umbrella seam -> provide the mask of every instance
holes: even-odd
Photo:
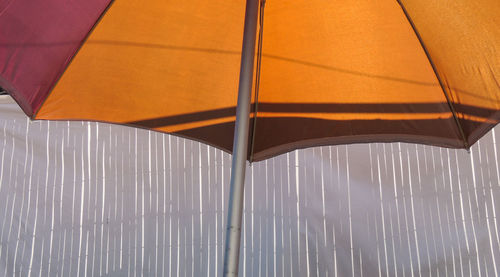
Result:
[[[99,17],[92,26],[87,33],[77,48],[73,50],[73,54],[67,58],[63,67],[55,79],[52,83],[50,88],[47,94],[44,99],[40,104],[33,112],[31,119],[36,119],[39,112],[44,105],[67,70],[71,65],[74,59],[87,41],[90,36],[110,9],[113,4],[114,4],[115,0],[111,0],[101,13]]]
[[[257,48],[257,59],[255,77],[254,106],[252,127],[249,151],[250,151],[249,156],[249,162],[253,162],[254,150],[255,137],[257,121],[258,101],[260,82],[261,65],[262,53],[263,31],[264,19],[264,9],[266,0],[261,0],[260,6],[259,17],[259,30]]]
[[[442,79],[438,72],[434,62],[433,61],[428,50],[423,41],[423,40],[414,23],[407,11],[401,0],[397,0],[397,1],[401,8],[404,14],[412,28],[427,58],[438,81],[442,91],[446,99],[451,112],[452,112],[455,122],[458,128],[459,132],[462,137],[465,149],[469,149],[470,147],[467,140],[465,133],[457,115],[455,108],[450,99],[449,95]]]

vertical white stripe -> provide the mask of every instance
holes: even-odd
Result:
[[[300,187],[299,180],[299,164],[298,151],[294,151],[295,155],[295,173],[296,193],[296,200],[297,226],[297,253],[301,253],[300,244],[300,196],[299,191],[300,193],[299,185]],[[301,272],[301,261],[300,256],[299,254],[298,265],[298,271]]]
[[[67,230],[64,230],[63,240],[63,244],[62,249],[63,249],[62,253],[61,266],[61,270],[60,272],[62,277],[64,274],[64,266],[66,263],[66,257],[65,253],[66,247],[66,240]],[[69,261],[70,265],[72,262],[70,259]]]
[[[273,276],[277,276],[277,243],[276,236],[277,232],[276,225],[277,218],[276,217],[276,189],[273,185],[273,211],[272,209],[273,215]]]
[[[309,237],[308,224],[308,220],[306,217],[305,222],[305,231],[306,241],[305,239],[306,247],[305,245],[306,251],[306,268],[307,276],[309,277],[310,275],[310,262],[309,245]]]
[[[328,246],[327,245],[327,239],[326,220],[326,212],[325,193],[325,184],[324,167],[324,163],[322,163],[320,167],[321,183],[321,187],[322,207],[323,232],[324,238],[324,247]],[[321,156],[323,156],[323,148],[320,148],[321,154]],[[322,160],[324,159],[321,157],[321,161]]]
[[[398,273],[397,266],[396,253],[394,237],[395,237],[393,223],[392,216],[392,212],[391,205],[389,205],[389,220],[390,224],[391,240],[392,247],[393,257],[394,276],[397,277]],[[387,272],[389,272],[389,268],[387,268]]]
[[[57,185],[57,168],[58,166],[57,157],[54,157],[54,180],[52,190],[52,198],[51,205],[52,209],[51,216],[50,240],[49,247],[49,253],[48,270],[48,274],[51,274],[52,257],[53,241],[54,232],[55,218],[55,207],[56,203],[55,198],[56,194],[55,190]],[[57,124],[56,126],[56,131],[57,129]],[[56,141],[57,143],[57,139],[56,137]]]
[[[120,162],[121,166],[121,176],[122,174],[121,181],[121,192],[120,199],[121,197],[120,209],[120,216],[121,220],[120,225],[120,254],[119,269],[123,269],[123,255],[124,255],[123,251],[124,223],[125,220],[124,215],[124,202],[125,194],[124,196],[125,191],[124,182],[124,176],[123,176],[125,172],[124,169],[124,163],[125,157],[124,159],[125,154],[123,153],[126,151],[122,151],[121,154],[121,158]],[[129,139],[127,144],[130,149],[130,132],[128,132],[129,134]],[[129,251],[128,255],[129,257],[131,256]],[[122,143],[123,141],[123,135],[122,137]]]
[[[100,241],[100,253],[99,274],[101,277],[102,273],[102,269],[104,264],[103,261],[103,254],[104,246],[103,248],[104,236],[105,214],[105,210],[106,188],[106,174],[105,159],[106,145],[105,140],[103,140],[102,153],[101,159],[102,173],[102,187],[101,208],[101,220]]]
[[[432,165],[434,180],[434,191],[436,199],[437,214],[438,218],[438,223],[437,225],[439,226],[441,247],[444,262],[444,266],[446,275],[448,274],[447,270],[447,266],[448,262],[447,261],[446,248],[444,243],[445,239],[444,235],[443,234],[443,230],[442,226],[445,225],[442,223],[441,216],[439,197],[439,191],[437,181],[436,165],[435,160],[434,150],[432,149],[431,153],[432,159]],[[433,222],[431,219],[431,223]],[[431,215],[432,217],[432,212]],[[439,270],[438,273],[439,275]]]
[[[70,239],[71,240],[70,249],[70,254],[69,271],[68,275],[71,276],[73,261],[73,248],[75,239],[74,238],[75,215],[76,191],[76,185],[83,186],[83,176],[81,182],[77,183],[76,178],[77,173],[76,158],[76,140],[74,140],[74,145],[72,153],[73,153],[73,183],[72,187],[73,191],[72,196],[72,201],[71,206],[72,204],[71,213],[71,227],[72,225]],[[83,170],[82,172],[82,177],[83,175]],[[83,148],[82,151],[83,153]]]
[[[280,173],[279,179],[280,187],[280,211],[281,223],[280,227],[281,231],[281,238],[280,242],[281,252],[280,258],[282,277],[285,277],[285,263],[286,265],[285,259],[287,248],[285,245],[285,238],[286,234],[285,229],[285,219],[284,202],[285,200],[283,194],[284,196],[283,181],[283,169],[282,167],[283,163],[278,163],[281,164],[279,173]]]
[[[137,226],[138,222],[137,223],[138,211],[138,200],[139,196],[138,183],[138,175],[139,171],[138,166],[138,155],[137,150],[138,146],[137,135],[137,129],[134,129],[134,158],[133,156],[134,162],[134,183],[135,187],[134,200],[134,225]],[[137,275],[137,271],[138,265],[137,267],[138,246],[137,248],[138,240],[137,227],[135,227],[134,230],[134,265],[135,275]]]
[[[92,260],[91,272],[91,276],[94,276],[95,272],[96,247],[98,239],[97,238],[97,227],[98,213],[97,215],[98,209],[98,198],[99,176],[99,153],[98,155],[99,147],[99,125],[95,124],[96,128],[96,133],[95,138],[96,136],[95,152],[94,161],[95,165],[94,170],[95,168],[95,178],[93,184],[90,188],[94,187],[93,194],[89,189],[89,207],[92,207],[94,212],[92,220],[93,224],[93,232],[92,237],[93,241],[92,248],[92,252],[91,256]],[[94,199],[94,202],[92,206],[90,204],[90,199]],[[88,219],[90,220],[90,216]]]
[[[34,160],[35,159],[33,151],[34,151],[33,141],[31,139],[30,148],[30,155],[31,159],[30,164],[30,169],[28,191],[28,200],[27,202],[28,204],[26,216],[26,221],[27,223],[29,218],[30,212],[31,202],[31,198],[32,184],[34,172],[33,170]],[[28,224],[26,224],[24,229],[24,233],[29,234],[28,229]],[[24,247],[23,249],[23,253],[22,257],[24,257]],[[1,180],[0,182],[0,187],[1,185]],[[36,210],[36,205],[35,208]]]
[[[347,188],[348,205],[349,227],[349,236],[350,244],[351,264],[351,268],[352,276],[355,276],[354,265],[354,250],[353,245],[352,224],[352,220],[351,199],[351,188],[350,179],[349,158],[349,150],[348,146],[345,146],[346,156],[346,166]]]
[[[3,166],[5,163],[5,153],[7,140],[7,136],[6,132],[7,124],[4,124],[3,131],[3,142],[1,159],[0,168],[0,191],[1,191],[3,183],[3,175],[4,169],[3,171]]]
[[[417,174],[418,176],[420,200],[422,221],[423,225],[424,237],[424,241],[426,250],[427,262],[427,267],[431,266],[429,247],[428,236],[428,230],[426,222],[425,211],[424,195],[423,197],[422,194],[422,182],[420,164],[420,157],[417,144],[416,146],[415,144],[415,153],[417,165]],[[425,147],[423,147],[424,157],[424,159],[426,159],[425,151]],[[427,161],[425,160],[425,169],[427,165]],[[429,271],[429,274],[432,275],[432,272]]]
[[[333,249],[334,267],[334,276],[338,276],[338,270],[337,253],[336,239],[335,230],[335,224],[332,224],[332,231],[333,245]]]
[[[47,195],[49,187],[49,180],[50,160],[50,153],[49,149],[50,141],[50,121],[48,121],[47,124],[47,133],[46,152],[47,153],[46,160],[46,165],[45,182],[45,186],[44,203],[48,203],[47,200]],[[45,206],[44,213],[44,218],[43,223],[45,226],[47,214],[46,209],[46,208]],[[14,146],[13,144],[13,148],[14,150]]]
[[[459,241],[458,225],[457,220],[458,222],[457,217],[455,209],[454,191],[453,188],[454,187],[452,174],[451,167],[451,160],[450,156],[449,149],[446,149],[448,169],[450,186],[450,192],[452,207],[453,221],[454,223],[455,233],[457,241]],[[459,256],[460,269],[463,276],[463,267],[462,254],[461,256],[459,252],[458,258]]]
[[[386,226],[385,219],[384,206],[384,202],[382,186],[381,174],[380,165],[379,153],[377,151],[377,168],[378,176],[379,190],[380,208],[382,220],[382,233],[383,237],[384,251],[385,267],[386,275],[389,276],[388,256],[387,253],[387,242],[385,226]]]
[[[65,166],[66,162],[65,157],[65,141],[63,138],[61,141],[60,155],[61,153],[61,184],[60,203],[59,210],[60,208],[59,221],[59,225],[62,225],[63,211],[63,201],[65,182]],[[64,129],[61,131],[63,132],[63,136],[62,136],[64,139]],[[69,127],[66,132],[69,133]]]
[[[500,243],[498,227],[496,212],[496,206],[493,195],[493,185],[491,185],[490,188],[490,193],[492,204],[494,208],[493,209],[492,208],[495,231],[496,236],[497,248],[500,249]],[[495,164],[497,179],[496,187],[500,187],[500,170],[498,160],[497,148],[496,139],[495,129],[496,128],[492,129],[493,144],[494,150]],[[490,181],[491,183],[491,179],[490,177]]]
[[[291,181],[291,175],[292,173],[290,169],[290,152],[286,154],[286,158],[287,180],[287,198],[290,202],[291,200],[291,191],[290,187]],[[294,265],[292,255],[293,250],[292,237],[292,225],[290,221],[289,226],[289,243],[290,249],[289,253],[290,255],[289,260],[290,272],[290,277],[293,277],[294,267]],[[252,203],[252,233],[253,235],[253,201]],[[252,178],[252,202],[253,200],[253,177]],[[289,213],[290,217],[292,217],[292,215],[290,209],[292,208],[289,208]],[[252,234],[252,248],[253,250],[253,237],[254,237]],[[291,218],[289,219],[291,222]],[[252,175],[253,176],[253,172]]]
[[[480,219],[479,215],[479,211],[477,193],[477,186],[475,173],[474,152],[472,148],[470,151],[470,157],[472,174],[473,186],[476,202],[476,208],[478,212],[478,218],[477,216],[478,221]],[[479,260],[479,253],[480,249],[478,247],[477,238],[475,229],[474,222],[471,223],[474,239],[474,243],[476,251],[476,255],[477,267],[478,276],[481,276],[481,264]],[[475,218],[474,217],[472,209],[472,204],[469,205],[471,218]]]
[[[191,247],[191,276],[194,277],[194,244],[195,246],[194,239],[194,228],[195,230],[194,224],[195,226],[194,219],[195,218],[194,211],[194,160],[193,151],[192,147],[191,147],[190,154],[190,163],[191,189],[190,193],[189,193],[191,197],[190,202],[191,200],[191,209],[190,207],[191,215],[191,242],[192,240]],[[191,140],[191,145],[193,144]]]
[[[199,229],[200,243],[199,242],[200,255],[199,259],[200,265],[200,275],[202,271],[203,273],[202,262],[202,254],[204,250],[203,243],[203,185],[203,179],[202,156],[201,143],[198,143],[198,148],[199,178],[199,225],[200,225]],[[207,182],[206,182],[209,187],[210,178],[208,176]],[[209,170],[207,170],[208,174]],[[194,275],[194,271],[193,269],[193,273]]]
[[[420,256],[419,245],[418,239],[416,222],[414,208],[414,200],[413,193],[412,178],[409,149],[407,147],[407,159],[408,171],[408,175],[410,194],[411,212],[412,214],[413,232],[414,237],[415,241],[415,247],[417,254],[417,263],[419,274],[420,277],[422,275],[421,266]]]
[[[400,230],[401,225],[400,220],[400,216],[398,198],[397,182],[396,177],[396,165],[395,154],[394,145],[396,144],[391,144],[391,152],[392,168],[393,180],[394,194],[394,198],[396,210],[397,226],[399,242],[399,245],[401,248],[402,244],[402,238]],[[396,258],[393,263],[397,264]],[[397,271],[395,273],[397,276]]]
[[[2,223],[1,230],[0,238],[4,238],[4,233],[6,225],[6,221],[8,217],[8,212],[11,211],[8,207],[9,207],[9,199],[11,196],[11,194],[7,192],[7,197],[6,201]],[[9,182],[14,182],[11,180],[15,177],[12,176],[12,172],[14,167],[18,168],[16,167],[18,166],[14,166],[14,153],[16,148],[15,147],[15,140],[14,135],[11,140],[12,142],[12,148],[10,162],[8,167],[9,171]],[[3,249],[4,245],[0,243],[0,260],[1,258],[3,253],[4,253]],[[8,254],[8,246],[5,252]],[[14,125],[15,127],[16,123],[14,120]],[[7,185],[7,189],[11,188]],[[14,189],[14,195],[15,195],[16,191]],[[15,201],[15,197],[13,199],[13,201]],[[6,256],[6,259],[8,259],[8,256]],[[12,220],[12,215],[11,217],[11,222]],[[7,267],[4,269],[7,270]],[[7,260],[6,263],[7,265]]]
[[[39,273],[39,277],[43,276],[42,275],[44,263],[43,264],[44,251],[45,241],[46,240],[42,239],[41,255],[40,259],[41,263]],[[7,271],[7,268],[6,269]]]
[[[243,196],[244,197],[243,202],[243,218],[242,222],[243,236],[243,254],[243,262],[242,260],[243,266],[243,270],[242,268],[243,273],[243,277],[246,277],[247,254],[247,234],[246,229],[247,231],[246,216],[247,210],[246,199],[247,197],[245,193]]]
[[[156,188],[156,199],[155,222],[155,255],[154,259],[155,259],[154,267],[155,273],[155,277],[159,276],[158,275],[158,253],[160,245],[159,244],[159,224],[160,216],[159,205],[160,207],[159,198],[160,193],[159,188],[159,176],[160,174],[158,166],[158,135],[159,134],[155,133],[155,174],[156,178],[155,182]]]
[[[172,150],[171,135],[167,138],[169,139],[169,144],[168,142],[169,148],[169,272],[168,270],[169,274],[168,276],[172,276],[172,213],[173,209],[172,196],[172,188],[173,184],[172,181],[173,177],[172,166]]]
[[[167,151],[165,142],[166,136],[167,135],[162,135],[162,150],[163,148],[162,155],[162,164],[163,168],[162,170],[164,174],[163,177],[163,211],[162,209],[163,217],[163,246],[162,253],[163,261],[161,262],[162,268],[161,272],[161,276],[166,276],[165,272],[166,256],[166,251],[167,245],[166,240],[166,236],[167,230],[166,232],[167,202],[167,174],[171,175],[169,174],[171,173],[167,172],[166,165],[166,153]]]
[[[380,244],[378,230],[378,224],[377,220],[374,220],[375,230],[375,236],[376,240],[375,241],[377,256],[377,260],[378,276],[382,276],[382,269],[380,255]],[[369,225],[369,218],[368,214],[366,218],[367,224],[368,227]],[[370,233],[369,230],[368,233]],[[361,267],[360,268],[361,270]]]
[[[120,202],[120,198],[118,194],[118,190],[119,186],[121,192],[123,189],[123,178],[120,179],[118,173],[119,161],[122,160],[123,162],[123,157],[120,158],[119,154],[118,143],[118,134],[114,134],[114,145],[111,146],[112,151],[110,154],[109,161],[111,167],[111,161],[115,161],[114,166],[114,175],[113,179],[114,179],[116,183],[114,187],[115,187],[114,194],[114,224],[121,223],[123,222],[123,218],[118,219],[118,203]],[[117,244],[117,238],[118,240],[117,234],[113,231],[113,248],[114,252],[112,265],[113,263],[112,271],[114,272],[116,271],[117,249],[118,249]],[[119,232],[121,238],[122,234],[123,233]],[[114,227],[114,229],[118,232]]]
[[[14,255],[14,259],[13,263],[14,267],[13,271],[14,275],[22,273],[20,272],[16,272],[17,267],[16,265],[18,249],[21,238],[21,229],[23,220],[22,219],[24,209],[26,190],[26,179],[28,175],[26,171],[28,163],[28,158],[29,148],[28,144],[29,138],[28,140],[29,128],[29,119],[26,120],[25,143],[25,157],[23,174],[22,191],[21,210],[20,208],[19,216],[21,219],[19,220],[17,236],[16,237],[16,243]],[[19,269],[22,270],[22,264]],[[13,212],[15,207],[13,205]],[[26,218],[29,217],[27,213]],[[29,207],[29,201],[28,204]]]
[[[255,212],[254,207],[254,181],[254,167],[253,164],[250,168],[251,172],[251,245],[252,253],[254,254],[255,248],[254,237],[255,239],[254,224],[254,216]],[[254,266],[253,265],[255,261],[253,257],[255,256],[253,255],[252,256],[252,275],[254,275],[253,270]]]
[[[38,217],[38,207],[39,191],[37,188],[36,193],[35,210],[35,214],[34,223],[32,240],[31,244],[32,248],[31,253],[29,267],[28,272],[28,276],[31,276],[32,269],[34,256],[35,244],[36,233],[37,229]],[[39,181],[39,179],[36,180]],[[36,183],[39,184],[39,182]]]
[[[490,246],[490,250],[493,267],[495,274],[495,276],[498,276],[496,264],[495,259],[496,261],[495,256],[493,244],[493,239],[491,233],[490,221],[491,217],[490,218],[488,206],[486,201],[484,201],[484,205],[486,216],[486,220],[489,239]],[[483,199],[485,200],[487,199],[485,186],[486,182],[484,175],[483,167],[482,165],[480,168],[481,177],[481,181],[483,185]],[[478,141],[477,146],[479,151],[477,152],[481,153],[481,143],[479,142]],[[482,160],[481,155],[479,155],[479,164],[483,165],[483,161]],[[491,176],[490,174],[489,182],[490,192],[492,192],[491,187]],[[484,155],[486,156],[486,167],[489,163],[488,155]],[[493,206],[493,210],[495,209],[494,202],[492,202]],[[485,270],[487,271],[489,267],[485,266]],[[486,264],[486,257],[484,257],[485,261]]]
[[[439,150],[440,156],[440,163],[442,170],[442,174],[443,190],[447,191],[446,186],[445,167],[444,162],[442,150],[444,150],[440,148]],[[450,229],[451,224],[449,216],[448,204],[444,207],[445,208],[446,220],[447,221],[445,226],[447,226],[448,232],[448,237],[451,237],[451,227]],[[455,258],[454,254],[453,249],[451,249],[452,255],[451,254],[452,263],[452,267],[455,274]],[[447,270],[448,270],[448,266],[445,267],[446,271],[444,272],[448,273]]]
[[[405,213],[404,212],[404,217],[406,233],[407,244],[408,248],[407,248],[409,256],[411,275],[414,276],[413,261],[411,246],[410,241],[410,233],[408,221],[408,216],[406,210],[406,198],[404,194],[404,179],[403,162],[401,146],[401,143],[398,143],[398,148],[400,167],[401,185],[403,189],[403,206]],[[411,186],[410,189],[411,191]]]
[[[88,247],[89,239],[89,231],[87,231],[86,239],[85,256],[84,274],[83,276],[88,276],[87,272],[88,266],[88,253],[89,245]]]

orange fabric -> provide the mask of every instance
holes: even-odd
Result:
[[[465,145],[460,128],[470,145],[498,121],[500,106],[500,2],[496,0],[468,1],[401,0],[409,19],[397,1],[373,1],[267,0],[265,9],[262,62],[260,80],[258,114],[254,145],[254,158],[258,160],[296,148],[322,144],[374,141],[409,141],[460,148]],[[229,151],[232,145],[245,1],[152,1],[147,2],[115,1],[75,58],[36,116],[41,119],[86,119],[135,125],[167,132],[203,141]],[[427,49],[459,119],[460,127],[454,118],[447,99],[423,47]],[[422,46],[409,20],[413,23],[422,40]]]
[[[357,103],[406,103],[439,102],[446,101],[433,72],[417,39],[400,8],[395,1],[295,1],[292,5],[288,1],[270,0],[266,5],[261,82],[261,102],[290,102],[294,103],[313,102]]]
[[[445,85],[454,105],[466,105],[476,107],[483,110],[481,117],[497,123],[500,118],[500,57],[500,1],[494,0],[472,1],[458,1],[446,0],[442,1],[420,0],[401,0],[402,3],[415,23]],[[475,121],[470,120],[471,116],[467,113],[459,115],[463,127],[470,143],[473,143],[494,125],[490,124],[484,124],[478,127]]]
[[[126,1],[115,1],[78,53],[36,116],[40,119],[86,119],[111,122],[126,123],[146,119],[166,117],[232,106],[236,106],[240,56],[245,6],[243,1],[165,1],[153,0],[148,2]],[[166,126],[160,130],[170,132],[177,129]]]
[[[500,110],[500,1],[493,0],[479,1],[458,1],[402,0],[404,5],[415,23],[439,71],[445,82],[454,102]]]
[[[328,113],[297,112],[286,117],[296,117],[346,121],[379,120],[383,121],[434,119],[445,120],[437,126],[459,140],[460,135],[438,81],[413,30],[396,1],[323,1],[317,0],[288,2],[279,0],[266,1],[261,79],[259,101],[273,103],[308,103],[360,104],[373,106],[371,113],[356,112],[356,105],[350,113],[344,114],[333,109]],[[429,112],[419,110],[419,108],[407,109],[405,115],[386,111],[386,105],[399,103],[411,104],[424,103],[441,103],[436,110]],[[265,133],[272,128],[261,127],[257,122],[256,139],[256,147],[258,151],[276,147],[276,152],[281,149],[283,141],[274,140],[270,141]],[[413,124],[410,126],[398,126],[399,130],[394,130],[394,139],[398,134],[409,133],[432,136]],[[289,139],[288,143],[300,143],[304,138],[317,140],[329,138],[332,131],[321,134],[299,136]],[[345,136],[365,135],[362,130],[347,132]],[[259,112],[258,117],[271,117],[270,112]]]

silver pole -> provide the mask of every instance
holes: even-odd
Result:
[[[245,18],[242,50],[239,81],[238,98],[236,113],[235,131],[234,135],[231,178],[229,199],[224,262],[224,276],[238,276],[239,257],[243,203],[245,171],[248,148],[249,125],[251,94],[253,79],[255,47],[258,16],[258,8],[259,0],[247,0]]]

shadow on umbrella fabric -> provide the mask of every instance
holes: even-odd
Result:
[[[255,132],[269,135],[255,136],[253,159],[259,160],[295,149],[318,145],[371,142],[375,141],[384,142],[404,141],[458,148],[463,147],[463,143],[443,128],[452,117],[452,113],[444,109],[447,103],[403,103],[349,104],[327,103],[316,104],[308,103],[258,103],[258,115]],[[229,152],[232,146],[232,134],[234,126],[234,119],[235,107],[223,109],[129,122],[124,124],[151,129],[159,129],[167,127],[176,134],[186,137],[196,137],[203,141],[209,141],[210,137],[217,136],[219,142],[223,142],[217,146]],[[469,137],[471,145],[480,135],[473,131],[480,129],[485,132],[497,124],[499,120],[494,120],[496,114],[495,110],[465,105],[455,105],[456,110],[463,125],[468,127],[465,134],[473,134]],[[253,111],[251,120],[255,120]],[[351,138],[344,138],[347,133]],[[295,125],[299,128],[289,128]]]
[[[428,144],[467,148],[496,123],[500,109],[498,47],[500,38],[497,18],[500,11],[499,1],[487,0],[478,4],[469,0],[462,3],[405,0],[388,2],[298,0],[291,7],[283,0],[267,1],[259,30],[261,59],[254,83],[258,84],[258,118],[252,131],[253,151],[248,155],[256,159],[279,153],[316,142],[321,143],[357,142],[372,139],[379,141],[416,141]],[[0,83],[16,100],[27,114],[34,119],[78,119],[136,125],[203,141],[228,151],[232,148],[232,107],[236,106],[242,33],[245,10],[244,2],[210,1],[179,1],[174,3],[152,0],[143,5],[126,1],[101,1],[91,0],[75,5],[60,5],[59,1],[51,0],[46,3],[30,3],[23,1],[11,1],[0,7],[0,25],[10,27],[0,29]],[[385,137],[377,135],[383,130],[388,132]],[[282,149],[275,148],[279,142],[284,144]],[[334,136],[338,136],[337,140],[325,140]],[[292,137],[278,138],[285,133]],[[323,107],[313,103],[327,103]]]

